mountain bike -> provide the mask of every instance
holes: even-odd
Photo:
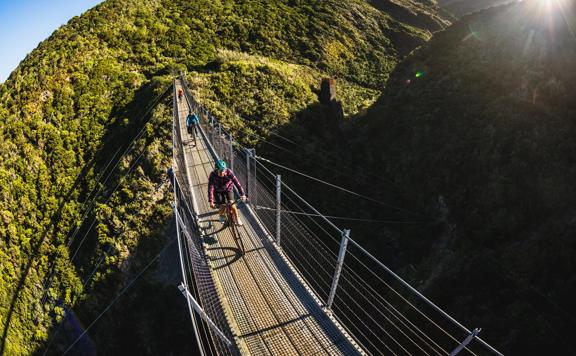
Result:
[[[242,254],[244,253],[244,246],[242,241],[240,237],[239,226],[237,226],[237,222],[232,212],[232,206],[243,200],[239,199],[236,199],[233,201],[228,201],[225,203],[220,205],[220,207],[224,207],[226,219],[225,223],[229,228],[233,238],[236,243]],[[239,214],[238,207],[237,208],[237,214]]]
[[[194,146],[198,145],[197,144],[197,134],[196,130],[199,128],[197,128],[198,124],[194,125],[187,126],[187,130],[188,134],[192,136],[192,139],[194,143]]]

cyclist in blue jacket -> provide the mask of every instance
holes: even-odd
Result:
[[[196,137],[196,133],[197,127],[199,124],[199,119],[196,113],[192,113],[192,111],[190,111],[186,119],[186,125],[188,134],[192,135],[192,136],[195,141]]]

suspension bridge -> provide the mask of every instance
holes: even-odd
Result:
[[[390,355],[414,355],[501,354],[478,336],[480,329],[470,330],[451,317],[383,264],[350,237],[350,231],[338,227],[268,169],[254,151],[240,145],[208,111],[196,102],[184,80],[181,76],[174,81],[173,175],[174,205],[182,279],[180,289],[186,299],[196,338],[202,354],[238,355],[336,354],[353,355],[383,354]],[[228,226],[219,222],[216,210],[210,208],[207,195],[208,179],[216,159],[225,159],[247,191],[249,203],[239,205],[239,215],[244,224],[240,227]],[[187,134],[185,119],[189,112],[197,113],[201,118],[197,138]],[[184,95],[180,101],[175,93],[183,89]]]

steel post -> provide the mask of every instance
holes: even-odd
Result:
[[[246,157],[246,168],[247,166],[246,173],[246,182],[245,180],[246,188],[246,195],[249,196],[251,195],[250,180],[250,156],[251,154],[249,149],[245,149]]]
[[[276,178],[276,241],[279,247],[280,245],[281,247],[281,175],[277,175]]]
[[[450,356],[455,356],[461,351],[479,334],[481,330],[480,328],[476,328],[463,340],[461,344],[456,347],[450,354]]]
[[[222,159],[224,158],[222,142],[222,126],[218,121],[218,126],[217,145],[217,152],[220,158]]]
[[[332,306],[335,297],[336,291],[341,273],[343,265],[350,233],[350,229],[344,229],[342,233],[342,238],[335,272],[328,300],[326,306],[329,311]]]
[[[233,142],[233,138],[231,134],[229,136],[229,158],[230,156],[229,161],[230,167],[234,172],[234,167]]]
[[[232,345],[231,341],[227,338],[223,332],[217,327],[193,297],[185,285],[182,283],[178,288],[182,293],[191,303],[194,309],[200,316],[209,326],[228,346]]]
[[[254,205],[258,205],[257,194],[257,183],[258,185],[257,178],[257,169],[256,152],[255,148],[251,148],[251,154],[253,159],[254,173],[252,179],[252,200]]]

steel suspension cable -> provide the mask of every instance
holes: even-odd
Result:
[[[369,312],[365,311],[362,307],[346,290],[347,289],[340,288],[341,291],[355,304],[357,308],[355,314],[356,314],[358,310],[363,311],[368,318],[373,322],[375,326],[381,327],[381,331],[385,334],[405,352],[408,354],[410,354],[393,336],[388,333],[389,332],[378,323]],[[373,332],[373,328],[362,322],[365,327],[375,336],[378,337],[378,335]],[[336,294],[336,297],[340,299],[344,304],[346,304],[344,300],[340,295]],[[380,313],[384,318],[390,321],[380,310],[376,309],[376,311]],[[393,326],[400,330],[396,325],[390,322]],[[348,308],[352,311],[354,309]],[[408,339],[417,344],[409,338]]]
[[[417,337],[421,341],[423,342],[431,349],[437,354],[441,354],[420,337],[420,336],[411,329],[399,318],[396,315],[387,305],[381,304],[377,307],[368,297],[367,299],[366,294],[361,294],[368,303],[373,307],[375,311],[383,317],[393,326],[424,353],[428,354],[417,342],[413,340],[397,325],[384,314],[381,309],[385,309],[388,313],[401,323],[404,327]],[[359,285],[353,282],[355,279],[348,279],[345,274],[343,269],[343,273],[341,275],[341,280],[347,283],[357,290]],[[346,292],[344,292],[350,299],[355,300],[351,295]],[[401,315],[390,303],[386,302],[395,311]],[[446,354],[449,353],[440,347],[441,346],[435,345],[438,347]],[[427,337],[428,336],[419,329],[415,328],[419,331]],[[361,284],[360,285],[365,291],[369,291]],[[364,312],[370,317],[370,312],[366,311]],[[343,287],[345,283],[342,283],[341,289],[345,290]],[[402,317],[409,321],[406,317]]]
[[[314,219],[310,219],[314,224],[328,236],[337,244],[340,244],[340,241],[335,238],[333,234],[330,233],[323,227]],[[293,217],[301,226],[301,228],[306,229],[309,234],[313,236],[315,236],[315,235],[312,231],[307,225],[308,224],[303,224],[300,220],[295,217]],[[304,211],[300,204],[299,204],[291,198],[285,194],[284,197],[290,201],[296,207],[301,210]],[[331,225],[333,227],[335,226],[329,221],[325,219],[324,220],[324,221]],[[333,253],[329,248],[325,245],[326,248]],[[323,243],[321,239],[318,239],[319,241]],[[324,216],[320,214],[319,214],[319,216]],[[339,233],[341,234],[341,232],[339,229]],[[286,186],[288,189],[291,189]]]
[[[321,279],[321,281],[325,282],[327,287],[330,287],[330,280],[332,277],[333,273],[330,272],[326,270],[325,266],[330,265],[328,264],[318,264],[320,271],[324,272],[327,276],[328,277],[328,281]],[[284,241],[291,244],[296,243],[301,247],[301,249],[297,248],[293,250],[296,251],[300,251],[300,250],[308,252],[309,256],[313,256],[309,253],[309,250],[305,248],[305,246],[301,243],[299,239],[285,239]],[[302,261],[304,261],[311,267],[312,267],[307,258],[303,258]],[[320,258],[318,257],[323,255],[324,259],[326,258],[324,254],[313,255],[316,258]],[[302,257],[305,257],[300,253],[298,254]],[[325,260],[326,262],[331,262],[333,261],[329,261]],[[335,266],[335,259],[334,261],[333,260]],[[316,250],[316,251],[321,252],[321,251]]]
[[[139,161],[142,157],[145,151],[143,150],[126,173],[123,176],[119,181],[119,182],[115,188],[112,192],[104,202],[105,203],[107,204],[112,197],[113,195],[119,188],[123,182],[123,180],[136,166],[139,162]],[[71,261],[74,261],[75,257],[76,257],[89,233],[94,225],[96,221],[96,218],[94,218],[89,228],[86,232],[83,237],[80,241],[78,246],[71,258]]]
[[[399,207],[372,198],[364,195],[339,186],[318,178],[309,175],[291,168],[287,167],[260,156],[256,156],[256,159],[258,159],[276,166],[283,169],[310,179],[315,181],[337,189],[346,192],[350,194],[373,202],[378,204],[392,209],[419,216],[423,216],[422,214],[418,213]]]
[[[316,214],[300,212],[285,210],[281,210],[281,213],[286,213],[298,215],[304,215],[314,217],[323,217],[331,219],[353,221],[374,223],[395,224],[418,224],[427,223],[424,221],[407,221],[385,220],[381,220],[362,218],[355,218],[325,215]],[[256,209],[277,211],[275,210],[277,209],[263,206],[256,206]]]
[[[386,316],[382,314],[387,320],[403,334],[404,334],[406,338],[410,339],[415,345],[423,351],[424,351],[418,344],[407,336],[405,332],[404,332],[391,322]],[[406,352],[408,353],[401,344],[392,337],[387,331],[383,329],[384,333],[385,333],[400,347]],[[326,274],[330,275],[329,271],[328,273],[323,267],[322,269]],[[292,241],[292,239],[286,239],[283,241]],[[325,286],[329,287],[329,283],[326,283]],[[322,256],[323,254],[321,253],[316,256]],[[346,292],[350,299],[352,297]],[[300,244],[299,244],[302,248],[304,246]],[[309,263],[306,264],[311,267]],[[359,306],[357,303],[355,305]],[[371,318],[370,314],[368,316]],[[304,259],[305,261],[308,259]],[[298,250],[300,249],[295,249]]]
[[[290,223],[291,226],[297,230],[301,230],[304,229],[310,236],[314,236],[314,235],[310,229],[308,228],[307,224],[305,224],[294,217],[290,217],[292,218],[290,219],[285,220]],[[333,257],[334,257],[334,262],[337,258],[336,254],[329,249],[319,238],[317,242],[319,242],[324,245],[326,249],[326,253],[327,253]],[[317,241],[315,240],[308,240],[311,241]],[[284,217],[289,217],[288,215]],[[291,200],[289,197],[287,198]],[[328,234],[325,230],[324,231]],[[338,242],[337,240],[334,241]],[[294,204],[296,204],[295,201]],[[318,227],[321,228],[321,226]]]
[[[342,278],[346,280],[351,284],[353,284],[356,286],[360,286],[365,292],[370,293],[376,298],[381,300],[386,306],[382,305],[385,309],[391,308],[395,313],[389,312],[393,315],[399,315],[402,319],[419,332],[438,348],[442,350],[445,354],[449,353],[445,350],[435,342],[426,334],[415,325],[389,302],[383,298],[381,294],[372,288],[369,284],[365,283],[360,283],[361,277],[356,273],[354,269],[349,268],[350,273],[354,275],[352,279],[348,281],[343,272]],[[425,341],[418,336],[417,336],[432,349],[435,349]],[[405,324],[402,320],[395,316],[399,321],[405,325]],[[351,283],[358,280],[358,284]],[[388,308],[385,307],[388,306]]]
[[[317,210],[309,203],[299,195],[296,192],[283,182],[281,182],[282,186],[284,187],[296,197],[313,211],[317,214],[322,215],[318,210]],[[323,220],[327,223],[338,232],[341,234],[344,232],[333,223],[330,220],[326,219]],[[270,172],[271,176],[273,176],[270,171],[266,169],[269,173]],[[333,235],[326,233],[330,236],[332,236]],[[264,167],[262,164],[260,165]],[[300,209],[303,211],[305,210]]]
[[[312,154],[318,157],[323,157],[330,156],[335,160],[339,160],[339,167],[347,169],[351,174],[358,174],[358,169],[341,163],[340,161],[340,157],[336,157],[333,153],[315,146],[314,150],[306,150],[306,153],[299,153],[299,156],[303,158],[310,159],[308,155]],[[412,193],[396,184],[393,180],[369,172],[364,172],[359,175],[364,178],[369,176],[375,179],[381,179],[394,187],[396,191],[411,199],[415,202],[422,205],[421,201],[417,198]],[[298,148],[303,148],[302,143],[297,143],[270,130],[270,134],[274,135]],[[329,166],[321,165],[324,168],[344,176],[341,171],[338,171]],[[275,146],[288,153],[294,154],[294,151],[283,147]],[[260,140],[271,145],[276,145],[271,142],[266,140],[266,137],[260,136]],[[261,128],[263,128],[252,121],[244,120],[244,121]],[[322,151],[323,155],[317,154]]]
[[[411,340],[416,346],[417,344],[414,340]],[[401,331],[407,338],[409,338],[405,333]],[[392,314],[394,314],[390,311],[388,311]],[[317,216],[319,215],[317,214],[316,214]]]
[[[374,350],[382,350],[374,344],[371,340],[374,340],[367,337],[361,330],[367,330],[371,332],[382,345],[394,355],[397,355],[385,342],[377,337],[372,329],[362,321],[354,311],[344,303],[343,305],[350,313],[344,313],[334,314],[335,317],[340,320],[343,318],[347,320],[350,324],[354,326],[357,332],[362,335],[363,339],[371,345]],[[348,316],[354,316],[362,324],[363,328],[359,328]],[[341,322],[342,325],[349,329],[346,324]],[[365,346],[362,347],[366,350],[368,349]],[[341,298],[337,295],[336,296],[337,298]]]
[[[321,251],[317,251],[320,252],[316,256],[322,256],[324,255]],[[283,241],[290,241],[293,239],[286,239]],[[329,273],[325,270],[323,271],[327,273],[328,275]],[[416,344],[417,344],[417,343],[412,340],[413,343]],[[301,247],[305,247],[304,246],[300,244]],[[393,313],[389,311],[392,315]],[[408,337],[406,334],[405,336],[408,338]],[[321,239],[320,242],[322,242]],[[289,199],[291,200],[290,197]],[[268,178],[267,176],[266,178]],[[295,203],[294,201],[293,203]]]
[[[294,216],[290,217],[300,225],[298,226],[294,226],[305,230],[311,236],[317,236],[312,231],[308,225],[304,223]],[[313,223],[329,237],[338,245],[339,245],[341,241],[337,240],[334,235],[330,233],[314,219],[310,219]],[[313,240],[319,242],[326,250],[330,254],[337,259],[336,253],[331,250],[322,239]],[[289,196],[285,195],[285,199],[289,200],[293,205],[302,210],[300,204],[295,201]]]
[[[283,210],[282,212],[294,214],[313,216],[322,217],[330,219],[343,220],[355,221],[370,222],[378,223],[399,224],[422,224],[427,222],[425,221],[408,221],[386,220],[364,219],[358,218],[354,218],[334,216],[327,215],[316,213],[314,214],[301,212],[287,211]],[[277,209],[260,206],[256,206],[257,209],[266,209],[275,210]]]
[[[355,259],[386,286],[399,297],[411,307],[426,319],[433,325],[435,326],[447,336],[451,339],[458,344],[460,341],[454,337],[435,322],[418,308],[414,304],[409,301],[392,287],[390,284],[381,279],[381,277],[369,268],[357,257],[350,251],[350,255]]]
[[[366,254],[374,259],[375,258],[371,255],[354,241],[355,240],[350,239],[349,241],[350,241],[362,250]],[[436,306],[434,305],[435,309],[438,311],[450,320],[456,321]],[[264,159],[266,161],[274,164],[280,166],[280,168],[286,168],[299,174],[303,174],[302,173],[292,170],[291,169],[278,164],[272,162],[268,160]],[[450,336],[453,340],[459,343],[459,341],[443,330],[446,334]],[[391,271],[386,267],[387,271],[392,273],[396,278],[400,278],[398,276]],[[467,330],[467,329],[457,322],[456,322],[458,326],[459,326],[465,330]],[[417,295],[419,295],[427,300],[427,298],[423,297],[420,293],[416,291]],[[309,177],[312,179],[321,181],[313,177]],[[260,157],[256,156],[257,159],[262,159],[262,157]],[[412,287],[408,285],[409,287],[415,291]],[[403,284],[407,283],[402,280]],[[427,317],[432,323],[433,321]],[[493,351],[497,351],[490,347]],[[290,188],[286,186],[287,188],[291,190]],[[377,262],[381,264],[379,261]],[[432,302],[427,301],[430,303]],[[436,323],[433,324],[437,325]]]

